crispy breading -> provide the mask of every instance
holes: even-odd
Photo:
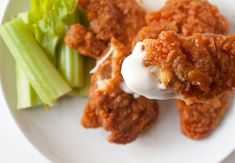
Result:
[[[176,32],[185,36],[191,35],[195,33],[212,33],[223,34],[227,32],[228,28],[228,24],[226,19],[220,14],[219,10],[215,6],[210,4],[207,0],[168,0],[166,4],[163,8],[158,11],[150,13],[146,15],[146,19],[147,25],[140,30],[138,34],[133,41],[132,45],[133,47],[139,41],[146,39],[156,39],[160,33],[160,32],[168,30],[173,30]]]
[[[122,43],[130,49],[131,47],[131,43],[133,39],[137,33],[145,24],[145,11],[137,4],[135,0],[83,0],[79,3],[88,11],[89,28],[81,30],[81,27],[78,25],[72,26],[69,30],[66,36],[65,41],[68,46],[75,49],[84,55],[86,55],[95,58],[99,57],[102,53],[105,48],[107,48],[111,38],[116,38]],[[97,45],[98,43],[101,47],[97,46],[93,46],[94,44]],[[93,42],[99,42],[96,44]],[[84,40],[84,35],[86,37]]]
[[[156,119],[158,115],[158,105],[157,101],[153,100],[146,99],[145,97],[134,98],[132,94],[125,93],[122,89],[123,79],[121,75],[121,65],[126,56],[130,53],[119,41],[113,39],[111,45],[113,51],[108,58],[106,54],[105,57],[107,57],[103,63],[101,63],[96,71],[92,76],[91,87],[89,92],[88,103],[82,118],[81,122],[84,127],[88,128],[92,128],[103,127],[107,131],[111,132],[108,138],[109,141],[113,143],[124,144],[129,143],[135,140],[138,136],[146,131],[152,126]]]
[[[146,15],[147,26],[143,27],[133,41],[133,47],[138,41],[142,41],[145,39],[157,39],[162,31],[172,30],[176,32],[185,36],[191,35],[194,33],[203,33],[207,32],[212,33],[225,34],[227,31],[228,25],[227,21],[220,13],[216,7],[204,0],[168,0],[167,4],[159,11],[151,13]],[[179,116],[181,120],[181,128],[183,133],[190,138],[197,139],[201,139],[207,137],[218,125],[222,119],[224,114],[228,110],[229,97],[229,93],[225,93],[217,98],[211,99],[205,102],[204,104],[200,103],[195,103],[187,106],[183,100],[177,100],[177,105],[179,113],[180,112]],[[213,112],[208,112],[209,107]],[[224,104],[220,106],[217,104]],[[192,13],[194,14],[187,14]]]
[[[104,51],[106,48],[106,43],[103,41],[97,39],[95,35],[91,30],[87,29],[81,25],[80,24],[76,24],[71,26],[69,31],[67,33],[67,37],[66,35],[65,42],[71,47],[69,48],[73,48],[80,52],[82,54],[92,54],[95,56],[99,56],[100,54],[100,52]]]
[[[177,108],[179,112],[181,128],[182,132],[189,138],[197,140],[202,139],[209,136],[220,123],[228,109],[229,109],[229,94],[231,93],[225,92],[219,96],[209,100],[203,104],[197,103],[189,105],[182,101],[178,100],[176,103]]]
[[[158,39],[155,40],[151,39],[147,39],[143,41],[145,50],[147,54],[144,59],[145,66],[157,66],[162,73],[162,81],[164,85],[175,93],[183,95],[187,102],[194,102],[207,100],[215,97],[221,94],[222,92],[230,90],[235,86],[235,36],[226,36],[215,34],[199,34],[199,33],[186,37],[180,35],[173,31],[165,31],[160,34]]]
[[[224,33],[227,31],[228,25],[227,21],[220,13],[216,6],[215,6],[211,4],[206,0],[168,0],[165,6],[159,11],[151,13],[146,16],[146,20],[148,25],[152,25],[164,23],[168,22],[169,23],[173,23],[177,26],[178,30],[177,32],[182,35],[187,36],[191,35],[195,33],[212,33],[219,34]]]
[[[92,77],[92,84],[89,95],[89,101],[82,117],[82,125],[87,128],[95,128],[102,127],[106,130],[112,132],[108,139],[112,142],[122,144],[128,143],[136,139],[139,135],[147,130],[154,122],[158,114],[158,106],[156,101],[149,100],[143,97],[136,99],[131,95],[123,92],[120,87],[123,80],[120,74],[119,66],[115,67],[116,72],[114,76],[110,75],[110,68],[113,61],[110,56],[105,62],[101,64],[98,70]],[[137,42],[148,38],[157,39],[162,31],[172,30],[185,36],[191,35],[194,33],[206,33],[206,32],[223,34],[227,32],[227,20],[221,15],[216,7],[210,4],[205,0],[168,0],[167,4],[159,11],[147,15],[146,19],[147,25],[141,30],[133,41],[133,46]],[[229,94],[227,92],[219,96],[208,100],[204,103],[196,103],[188,105],[183,101],[177,99],[177,106],[181,121],[181,127],[184,134],[193,139],[201,139],[208,136],[219,124],[228,108],[229,100]],[[81,35],[79,46],[72,46],[80,51],[83,50],[84,54],[93,54],[89,56],[95,57],[99,56],[103,50],[107,47],[108,42],[108,38],[114,36],[111,29],[107,27],[111,32],[108,33],[102,32],[98,34],[93,31],[104,31],[104,27],[98,25],[93,28],[85,29],[86,33],[90,33],[89,41],[85,40],[83,35]],[[95,47],[92,53],[89,48],[94,43],[98,42],[102,44],[97,51]],[[81,0],[82,7],[88,8],[90,0]],[[116,61],[123,60],[127,56],[123,50],[122,56],[115,59]],[[93,11],[89,17],[95,21],[97,15],[93,14],[99,12]],[[106,22],[111,19],[108,14],[102,21]],[[71,31],[72,43],[76,43],[77,39],[73,39],[74,34]],[[97,4],[102,2],[106,5],[114,1],[107,2],[100,0]],[[116,11],[109,11],[111,16]],[[80,37],[78,32],[76,37]],[[122,41],[123,38],[117,38]],[[113,18],[113,22],[117,21]],[[118,24],[117,28],[121,28]],[[120,44],[116,42],[115,44]]]
[[[174,23],[170,23],[166,22],[166,23],[157,24],[153,25],[148,25],[144,27],[141,29],[133,40],[132,43],[132,50],[135,47],[136,43],[144,40],[145,39],[156,39],[160,36],[159,35],[162,31],[166,31],[171,30],[178,32],[178,28]]]

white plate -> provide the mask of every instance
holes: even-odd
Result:
[[[17,111],[15,107],[16,102],[15,81],[15,64],[11,56],[2,41],[0,39],[0,77],[3,91],[8,107],[21,130],[34,146],[48,158],[54,162],[60,163],[152,163],[212,163],[219,162],[231,153],[235,147],[235,104],[233,103],[231,109],[223,122],[210,138],[202,141],[193,141],[183,136],[180,131],[178,117],[175,108],[174,101],[166,101],[160,103],[161,107],[159,119],[155,126],[146,134],[131,144],[125,146],[110,144],[105,139],[107,135],[102,129],[94,130],[93,129],[87,130],[82,128],[80,124],[80,119],[86,100],[77,98],[67,98],[58,106],[49,111],[45,111],[41,108],[38,108],[25,111]],[[231,24],[230,33],[235,32],[235,6],[233,0],[213,0],[212,2],[218,5],[222,13],[227,17]],[[28,0],[12,0],[9,5],[5,14],[4,21],[8,21],[18,13],[28,8]],[[151,9],[158,8],[162,1],[156,0],[145,0]]]

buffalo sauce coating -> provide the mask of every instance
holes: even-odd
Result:
[[[150,39],[144,40],[145,49],[147,53],[144,61],[147,66],[151,65],[155,65],[167,73],[169,77],[166,87],[171,88],[176,93],[182,94],[187,99],[194,98],[199,101],[201,101],[218,96],[225,91],[231,90],[235,85],[235,36],[225,36],[213,34],[196,34],[186,37],[179,35],[171,30],[160,34],[159,39],[153,40]]]
[[[180,118],[181,129],[184,134],[189,137],[196,140],[205,138],[216,128],[223,118],[225,114],[228,110],[229,109],[230,93],[228,92],[224,92],[224,93],[217,97],[211,99],[204,103],[204,104],[200,103],[196,103],[191,105],[187,105],[184,101],[178,100],[177,99],[176,105],[179,112]]]
[[[206,0],[168,0],[166,4],[163,8],[158,11],[146,14],[146,23],[147,25],[140,30],[137,35],[134,39],[132,43],[132,48],[138,42],[147,39],[156,39],[162,31],[172,30],[180,34],[185,36],[189,36],[195,33],[210,33],[223,34],[227,32],[228,28],[228,24],[226,18],[222,16],[217,7],[211,4]]]
[[[89,92],[88,101],[87,107],[86,107],[82,117],[81,124],[86,128],[92,128],[103,127],[106,131],[110,132],[108,140],[113,143],[124,144],[129,143],[133,141],[140,135],[146,132],[154,123],[158,115],[158,104],[156,100],[150,100],[142,96],[136,98],[131,94],[127,93],[122,90],[123,79],[121,73],[121,67],[122,63],[126,56],[128,56],[129,52],[119,41],[112,39],[111,48],[113,49],[111,54],[106,57],[106,53],[102,56],[100,60],[105,56],[105,60],[99,66],[96,70],[92,76],[91,83],[91,87]]]
[[[72,25],[68,31],[65,40],[66,44],[70,47],[77,50],[79,52],[84,55],[89,56],[94,58],[98,58],[108,46],[112,37],[118,40],[128,48],[131,49],[131,43],[133,39],[136,35],[139,30],[145,25],[145,12],[143,8],[139,6],[135,0],[81,0],[80,4],[87,12],[89,22],[89,26],[87,29],[79,24]]]

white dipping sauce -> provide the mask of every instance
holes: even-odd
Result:
[[[146,53],[147,52],[143,51],[143,44],[142,42],[138,42],[135,47],[131,55],[126,58],[123,63],[121,72],[124,79],[126,85],[129,89],[130,90],[136,94],[138,94],[144,96],[149,99],[156,99],[163,100],[174,99],[179,98],[177,99],[182,99],[182,96],[174,93],[170,90],[165,88],[165,86],[161,83],[160,79],[160,75],[161,75],[159,70],[156,66],[152,67],[145,67],[143,64],[143,60],[146,55]],[[159,74],[159,80],[153,79],[152,75],[151,75],[150,71],[154,71],[155,74]],[[125,89],[122,90],[125,91]]]
[[[138,98],[142,95],[140,95],[135,93],[127,87],[127,86],[125,82],[124,81],[121,85],[121,89],[126,93],[128,94],[132,94],[136,100]]]

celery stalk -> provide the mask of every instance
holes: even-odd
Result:
[[[27,76],[26,78],[24,71],[19,67],[21,66],[17,66],[16,73],[16,77],[17,95],[17,109],[25,109],[36,106],[40,105],[41,103],[36,93],[28,81]]]
[[[24,72],[20,67],[21,66],[16,66],[16,79],[17,97],[17,109],[25,109],[37,106],[42,104],[38,96],[30,84]],[[22,19],[24,23],[28,24],[28,15],[26,12],[18,14],[20,15],[17,16]]]
[[[44,104],[48,104],[50,106],[55,103],[58,98],[66,94],[71,91],[70,87],[64,80],[56,70],[55,68],[46,56],[46,55],[41,48],[37,43],[35,39],[21,19],[16,19],[3,25],[0,29],[0,33],[4,41],[10,50],[12,55],[15,60],[17,65],[21,67],[25,74],[29,82],[32,86],[38,95],[40,99]]]
[[[91,76],[90,72],[95,65],[95,60],[90,58],[86,58],[85,64],[86,63],[85,69],[86,67],[85,72],[85,81],[86,79],[85,84],[85,86],[79,89],[78,90],[78,96],[82,97],[86,97],[88,94],[88,93],[90,86],[90,82]]]
[[[61,43],[61,48],[59,51],[58,62],[57,64],[59,72],[60,72],[70,85],[72,88],[76,88],[83,87],[85,84],[85,72],[84,57],[78,53],[74,50],[69,48],[68,46],[63,43],[62,45]]]

